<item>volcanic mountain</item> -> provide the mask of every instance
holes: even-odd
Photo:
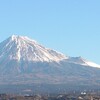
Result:
[[[61,84],[59,85],[65,84],[71,86],[75,86],[78,84],[84,86],[100,86],[100,65],[98,65],[81,57],[70,57],[51,49],[45,47],[33,40],[25,36],[20,36],[14,35],[12,36],[0,43],[0,84],[2,85],[7,84],[5,85],[12,84],[53,84]]]
[[[48,63],[53,62],[57,62],[57,63],[62,60],[68,58],[62,54],[59,53],[53,50],[49,49],[46,48],[39,44],[35,41],[28,38],[29,37],[17,36],[14,35],[10,37],[7,40],[3,41],[0,45],[0,70],[1,68],[0,72],[1,74],[5,73],[4,74],[10,73],[8,74],[15,73],[21,73],[28,72],[28,71],[30,72],[33,68],[35,71],[34,67],[37,66],[37,67],[41,65],[37,65],[40,63],[44,63],[44,62]],[[29,68],[31,70],[29,71]]]

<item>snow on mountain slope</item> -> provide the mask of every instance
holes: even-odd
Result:
[[[100,65],[97,64],[93,62],[87,60],[81,57],[69,57],[67,61],[71,63],[80,64],[81,65],[93,67],[100,68]]]
[[[70,63],[80,64],[81,65],[95,67],[100,68],[100,65],[96,64],[81,57],[68,57],[60,53],[50,49],[46,48],[38,43],[36,41],[29,38],[25,36],[21,36],[13,35],[1,43],[0,44],[0,62],[2,63],[4,61],[8,61],[15,60],[20,62],[21,61],[25,61],[40,62],[53,62],[51,61],[59,62],[63,60],[65,60]]]
[[[64,55],[53,50],[46,48],[39,44],[35,41],[25,36],[20,36],[14,35],[10,37],[6,40],[1,43],[0,44],[0,60],[3,59],[12,60],[12,59],[20,61],[22,60],[29,61],[41,61],[41,62],[45,61],[49,62],[54,61],[59,61],[65,59],[66,59],[68,58]]]

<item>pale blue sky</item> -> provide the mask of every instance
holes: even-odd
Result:
[[[100,48],[100,0],[0,0],[0,42],[7,38],[8,37],[13,34],[22,35],[24,35],[36,40],[40,43],[47,47],[51,48],[70,56],[81,56],[85,58],[100,64],[100,54],[99,56]]]

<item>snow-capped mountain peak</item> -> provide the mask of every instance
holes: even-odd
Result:
[[[34,40],[29,38],[30,37],[25,36],[13,35],[10,37],[8,38],[11,39],[13,41],[19,41],[17,40],[23,41],[21,40],[26,41],[30,41],[36,43],[38,43]]]
[[[5,58],[10,60],[13,59],[20,61],[20,60],[33,61],[41,61],[39,62],[48,61],[46,62],[55,61],[59,61],[65,59],[66,59],[68,58],[64,55],[55,51],[44,47],[38,43],[36,41],[29,38],[25,36],[21,36],[13,35],[6,40],[0,44],[1,49],[0,52],[0,59],[2,59],[2,57],[7,57]]]

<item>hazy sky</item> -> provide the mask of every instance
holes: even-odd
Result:
[[[100,50],[100,0],[0,0],[0,42],[2,41],[11,35],[14,34],[20,35],[24,35],[36,40],[37,41],[45,46],[56,50],[70,56],[81,56],[85,58],[100,64],[100,54],[99,56]]]

